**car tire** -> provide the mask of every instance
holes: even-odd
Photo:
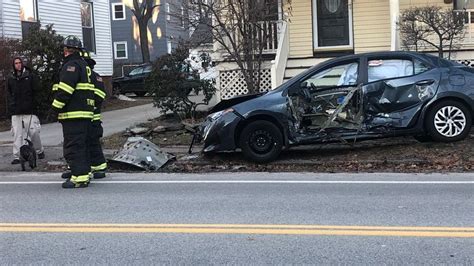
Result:
[[[139,97],[141,97],[145,96],[146,92],[135,92],[135,95]]]
[[[472,115],[470,110],[463,104],[454,100],[446,100],[435,104],[430,110],[426,119],[426,126],[427,132],[435,141],[442,142],[452,142],[461,140],[467,137],[470,131],[472,123]]]
[[[114,85],[112,90],[112,94],[115,95],[119,95],[121,94],[120,87],[119,85]]]
[[[282,149],[283,143],[283,139],[282,134],[277,126],[269,121],[261,120],[253,121],[245,127],[240,134],[239,145],[245,158],[250,161],[258,163],[266,163],[275,160],[279,155]]]

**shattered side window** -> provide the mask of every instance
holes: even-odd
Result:
[[[414,74],[416,75],[427,71],[431,68],[427,64],[418,60],[415,60],[414,63]]]
[[[399,59],[395,59],[385,60],[379,59],[377,60],[369,60],[368,65],[368,82],[372,82],[385,79],[396,78],[414,75],[415,74],[414,69],[414,65],[411,60]]]
[[[310,86],[314,87],[337,86],[349,86],[357,84],[358,74],[358,63],[355,62],[342,65],[335,66],[331,68],[323,70],[310,77],[310,78],[304,81]]]

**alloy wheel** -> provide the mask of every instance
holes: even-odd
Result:
[[[455,106],[444,106],[436,112],[434,119],[435,128],[439,134],[443,135],[442,136],[451,138],[460,135],[466,127],[466,117],[463,111],[459,108]]]

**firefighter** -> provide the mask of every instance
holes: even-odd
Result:
[[[92,72],[80,55],[82,48],[82,43],[76,36],[67,36],[63,42],[63,47],[64,61],[59,74],[59,83],[53,86],[54,94],[54,99],[52,105],[52,110],[58,113],[58,120],[62,124],[64,140],[63,149],[64,156],[71,170],[71,177],[66,180],[62,185],[63,188],[78,188],[87,187],[89,183],[91,173],[88,148],[89,146],[89,140],[88,136],[91,129],[95,103],[94,96],[94,86],[91,82],[91,78]]]
[[[101,106],[106,96],[105,88],[104,83],[101,76],[93,70],[96,63],[94,59],[92,59],[87,51],[83,51],[82,56],[92,70],[91,80],[94,85],[95,105],[94,111],[94,115],[92,120],[92,124],[89,141],[89,150],[91,166],[91,170],[93,174],[93,178],[96,179],[104,178],[107,165],[102,149],[100,139],[103,135],[103,129],[101,119]]]

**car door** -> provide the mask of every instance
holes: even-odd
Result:
[[[362,121],[362,106],[360,102],[361,96],[360,75],[360,63],[358,58],[335,63],[330,65],[316,70],[296,83],[289,94],[288,103],[291,115],[290,130],[299,142],[310,141],[316,141],[322,138],[329,138],[336,137],[349,132],[356,132]]]
[[[131,72],[130,73],[129,86],[129,90],[130,92],[134,92],[141,89],[143,81],[143,75],[144,67],[140,67],[135,69]]]
[[[367,57],[365,70],[367,79],[366,83],[362,89],[363,98],[364,120],[365,127],[367,131],[388,131],[408,128],[413,126],[420,111],[424,104],[428,102],[435,95],[439,85],[441,74],[440,70],[429,63],[417,57]]]

